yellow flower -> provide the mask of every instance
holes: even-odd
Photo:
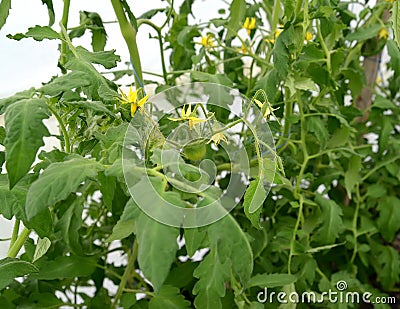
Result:
[[[191,107],[191,105],[189,104],[188,106],[184,105],[181,112],[181,117],[179,118],[172,118],[168,117],[169,120],[174,121],[188,121],[190,130],[192,129],[195,124],[201,123],[206,121],[212,117],[212,115],[206,119],[201,119],[197,117],[196,116],[196,112],[197,108],[195,108],[192,112]]]
[[[203,36],[201,39],[201,43],[199,43],[207,49],[209,49],[215,46],[213,39],[213,38],[209,33],[207,36]]]
[[[261,103],[259,100],[255,99],[254,100],[254,101],[259,107],[262,110],[265,104],[267,104],[264,114],[264,118],[269,118],[273,111],[277,110],[277,107],[276,109],[272,108],[268,102]]]
[[[208,144],[212,141],[217,145],[222,141],[226,142],[227,144],[228,142],[228,141],[226,137],[223,133],[224,132],[217,132],[219,133],[215,133],[207,143]]]
[[[387,32],[386,28],[381,28],[378,34],[378,38],[380,39],[384,38],[382,39],[387,39],[389,35],[388,30]]]
[[[376,81],[377,84],[381,84],[382,82],[382,81],[381,77],[377,76]]]
[[[275,42],[275,41],[283,31],[283,29],[279,28],[278,27],[275,31],[274,35],[274,39],[267,39],[265,40],[266,42],[274,44]]]
[[[305,39],[307,42],[311,41],[313,37],[312,33],[307,31],[305,35]]]
[[[137,108],[140,108],[147,102],[149,95],[146,95],[138,101],[137,99],[138,97],[138,93],[141,88],[140,88],[135,91],[134,92],[131,85],[129,91],[128,95],[126,94],[119,88],[120,95],[122,96],[117,99],[123,104],[131,104],[131,116],[133,117],[137,110]]]
[[[254,17],[248,18],[250,17],[246,17],[246,19],[243,25],[243,28],[248,30],[247,31],[248,35],[250,35],[251,31],[251,30],[255,29],[256,23],[256,18]]]

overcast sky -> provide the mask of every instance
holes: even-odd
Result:
[[[60,73],[57,67],[57,61],[59,56],[58,47],[58,42],[49,40],[40,42],[29,39],[18,41],[7,39],[6,34],[25,33],[29,27],[36,25],[48,25],[47,7],[41,4],[40,0],[15,0],[6,23],[0,31],[0,98],[6,97],[18,91],[24,90],[33,86],[38,87],[43,82],[49,81],[52,76]],[[143,25],[138,34],[139,49],[143,70],[161,73],[161,65],[158,42],[154,39],[149,39],[149,32],[154,34],[150,27]],[[112,21],[116,20],[110,0],[85,0],[77,1],[71,0],[69,27],[79,26],[79,10],[98,12],[104,21]],[[128,51],[119,30],[119,25],[115,24],[105,24],[108,35],[106,50],[116,49],[122,60],[119,66],[125,68],[123,63],[129,59]],[[193,9],[198,20],[208,20],[211,16],[215,17],[219,8],[225,6],[220,0],[207,1],[197,0],[194,5]],[[145,1],[134,0],[136,1],[128,1],[135,15],[139,16],[150,9],[166,6],[166,1],[157,0]],[[58,32],[58,23],[61,18],[63,0],[54,0],[56,15],[54,27]],[[87,33],[84,37],[73,41],[74,45],[82,45],[89,48],[91,35]],[[158,14],[155,20],[156,24],[161,24],[165,18],[163,14]],[[177,7],[183,0],[176,0]]]

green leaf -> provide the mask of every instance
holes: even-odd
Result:
[[[311,78],[308,78],[300,77],[295,79],[294,86],[296,89],[305,90],[305,91],[310,90],[318,92],[318,88]]]
[[[15,214],[15,210],[19,207],[21,206],[20,200],[17,197],[13,192],[9,190],[8,186],[0,184],[0,214],[2,214],[6,219],[10,220]]]
[[[190,302],[186,300],[183,295],[182,296],[178,288],[166,285],[161,288],[159,292],[152,297],[149,303],[149,309],[156,309],[175,308],[179,309],[184,308],[190,308]]]
[[[9,10],[11,9],[11,0],[1,0],[0,5],[0,29],[3,27],[9,14]]]
[[[47,208],[62,200],[66,199],[71,192],[75,192],[81,183],[88,177],[95,178],[97,174],[103,167],[97,162],[80,157],[77,156],[72,159],[67,161],[54,163],[49,166],[30,187],[28,192],[26,206],[26,213],[29,220]]]
[[[34,279],[47,280],[63,279],[67,278],[84,277],[88,276],[92,274],[96,268],[97,257],[82,257],[72,255],[68,256],[59,256],[54,260],[49,261],[44,259],[38,260],[35,265],[39,268],[39,272],[30,276]]]
[[[10,189],[21,179],[26,175],[35,159],[38,149],[44,145],[43,137],[50,135],[46,127],[41,120],[49,118],[50,114],[44,99],[30,99],[28,100],[23,100],[13,104],[8,107],[5,114],[6,132],[5,146],[6,150],[6,168],[8,173]]]
[[[388,242],[392,242],[396,234],[400,228],[400,199],[393,196],[388,196],[378,203],[379,216],[377,222],[378,228],[382,235]]]
[[[117,63],[121,60],[119,56],[115,54],[115,50],[91,52],[81,46],[77,46],[79,47],[76,47],[76,51],[81,59],[82,59],[88,62],[93,63],[99,64],[106,68],[106,69],[110,69],[116,67]]]
[[[66,244],[70,251],[76,255],[83,255],[82,244],[81,246],[80,239],[79,230],[82,225],[82,221],[83,203],[81,199],[76,199],[72,203],[64,213],[57,223],[56,228],[60,230],[61,232],[63,242]]]
[[[55,19],[55,15],[54,11],[53,4],[52,0],[41,0],[43,5],[46,5],[48,10],[49,20],[49,26],[52,26],[54,23]]]
[[[146,215],[143,211],[136,220],[136,234],[139,246],[138,253],[138,259],[139,265],[144,274],[150,281],[153,285],[155,291],[158,292],[168,275],[171,265],[175,259],[175,255],[178,249],[177,240],[179,233],[179,229],[174,227],[169,226],[162,224]],[[152,183],[154,187],[158,187],[162,186],[162,180],[157,177],[157,181]],[[139,189],[141,182],[139,182],[132,190]],[[146,193],[142,190],[141,192]]]
[[[378,245],[374,251],[374,258],[376,258],[377,266],[377,270],[378,280],[382,285],[385,290],[389,290],[393,288],[399,281],[400,277],[400,259],[399,254],[393,247],[387,246]]]
[[[209,253],[195,270],[193,274],[194,277],[199,278],[199,280],[195,285],[193,289],[193,294],[197,295],[194,303],[197,309],[198,308],[217,309],[222,308],[221,299],[226,293],[225,281],[229,280],[230,274],[230,265],[229,261],[225,261],[225,263],[221,263],[217,247],[213,247]]]
[[[309,116],[311,117],[307,117],[306,126],[307,124],[307,130],[314,133],[319,141],[320,141],[321,146],[324,148],[326,144],[329,137],[329,134],[326,128],[325,124],[319,116]]]
[[[263,288],[269,288],[282,287],[282,286],[294,283],[297,281],[297,277],[295,275],[287,274],[279,274],[275,273],[277,274],[258,274],[251,278],[248,283],[246,287],[248,288],[257,286]]]
[[[116,115],[112,112],[105,106],[103,102],[99,101],[68,101],[63,103],[69,106],[71,106],[79,108],[86,109],[101,113],[106,114],[112,117],[112,118],[116,118]]]
[[[322,244],[333,244],[336,239],[341,231],[342,231],[343,225],[342,217],[343,213],[341,207],[332,200],[328,200],[320,195],[316,195],[315,202],[319,204],[321,208],[322,214],[322,223],[320,227],[314,235],[314,239]]]
[[[393,31],[395,40],[399,48],[400,46],[400,6],[399,1],[394,1],[393,5],[392,14],[391,18]]]
[[[51,241],[46,237],[42,238],[39,238],[36,246],[35,251],[32,262],[34,263],[36,261],[46,254],[51,245]]]
[[[355,31],[355,32],[349,34],[344,38],[347,40],[352,41],[356,40],[358,41],[362,41],[375,37],[378,33],[382,26],[380,23],[378,23],[371,26],[364,28],[360,28]]]
[[[90,81],[89,77],[86,73],[79,71],[75,71],[68,74],[63,75],[52,80],[52,81],[38,89],[39,91],[51,96],[55,96],[60,94],[60,93],[80,87],[90,85]]]
[[[390,100],[386,98],[379,95],[376,95],[372,105],[373,108],[386,109],[395,109],[396,107],[394,103]]]
[[[348,197],[351,199],[351,193],[356,184],[360,181],[360,176],[359,171],[361,167],[361,159],[359,156],[353,155],[349,160],[347,171],[346,171],[344,176],[345,178],[345,186],[347,193]]]
[[[246,10],[246,1],[244,0],[233,0],[230,7],[230,12],[229,19],[228,23],[226,27],[228,30],[226,38],[226,40],[228,40],[237,34],[237,32],[241,27],[245,16]]]
[[[332,148],[334,148],[342,146],[346,144],[349,139],[350,135],[350,130],[349,128],[344,126],[337,129],[332,135],[327,144],[327,147]]]
[[[14,258],[7,258],[0,260],[0,290],[4,289],[6,286],[12,282],[14,278],[19,277],[36,272],[38,271],[37,267],[31,263]]]
[[[16,40],[20,40],[24,38],[33,38],[34,40],[41,41],[45,39],[51,39],[49,40],[57,39],[61,39],[60,34],[55,31],[51,28],[47,26],[38,26],[37,24],[37,26],[29,28],[28,27],[28,31],[24,34],[20,33],[18,33],[14,35],[7,35],[8,38]]]
[[[138,218],[140,214],[140,210],[134,201],[131,198],[126,205],[122,214],[116,225],[113,228],[112,234],[108,237],[106,241],[109,242],[116,240],[120,240],[127,237],[134,232],[135,228],[135,222],[137,218]]]
[[[255,180],[251,181],[249,186],[245,192],[243,205],[246,216],[248,217],[254,227],[261,228],[260,221],[260,216],[263,210],[263,204],[266,198],[266,192],[264,187],[263,180],[257,177]]]
[[[242,285],[246,285],[253,271],[253,253],[248,238],[232,215],[228,215],[208,227],[208,235],[210,242],[213,246],[218,246],[218,252],[221,262],[224,263],[225,259],[229,259],[231,262],[231,266],[234,275],[238,278]]]
[[[191,257],[195,254],[196,251],[204,247],[204,242],[206,235],[206,230],[203,228],[189,228],[184,230],[185,245],[187,250],[188,255]]]
[[[30,99],[32,96],[35,90],[34,88],[30,88],[29,90],[25,90],[17,93],[10,97],[2,99],[0,99],[0,114],[3,114],[8,106],[9,106],[21,100],[26,99]]]

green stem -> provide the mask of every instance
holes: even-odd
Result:
[[[9,248],[10,249],[13,245],[15,242],[18,236],[20,224],[20,220],[16,219],[14,223],[13,231],[12,234],[10,243]]]
[[[15,258],[19,252],[21,248],[30,234],[31,232],[31,230],[25,227],[24,228],[21,233],[17,238],[14,243],[10,248],[7,255],[8,257]]]
[[[321,22],[317,20],[316,22],[317,30],[317,35],[322,48],[325,54],[326,58],[327,70],[330,75],[331,73],[331,53],[328,49],[321,32],[320,23]]]
[[[64,0],[63,13],[61,21],[61,23],[66,30],[67,28],[69,15],[70,1],[71,0]],[[65,75],[66,71],[64,68],[66,61],[67,45],[65,41],[62,41],[61,43],[61,47],[60,64],[62,68],[62,71]]]
[[[352,229],[354,240],[354,246],[353,253],[351,259],[351,263],[354,263],[355,258],[357,254],[358,248],[357,238],[358,236],[357,229],[357,225],[359,212],[361,201],[360,193],[359,189],[359,185],[357,183],[356,190],[356,194],[357,198],[355,211],[354,213],[352,225]]]
[[[137,258],[137,254],[138,246],[136,238],[133,245],[133,248],[128,260],[128,263],[126,267],[122,277],[116,294],[112,305],[112,308],[116,308],[116,307],[121,296],[125,288],[126,283],[128,279],[131,275],[131,272],[134,266],[135,262]]]
[[[167,76],[168,74],[166,68],[164,52],[163,47],[161,28],[155,25],[155,24],[148,20],[141,20],[138,22],[138,26],[139,28],[140,24],[146,24],[152,27],[157,33],[157,37],[159,44],[161,60],[163,75],[164,80],[166,84],[168,84],[168,80]]]
[[[60,128],[64,138],[65,146],[64,148],[65,152],[70,153],[71,151],[70,139],[67,131],[62,119],[61,118],[58,114],[57,112],[52,106],[48,105],[49,110],[50,110],[57,120],[60,126]]]
[[[120,26],[121,33],[127,45],[132,63],[140,80],[143,81],[142,68],[136,40],[137,31],[133,27],[127,19],[123,8],[121,4],[120,0],[111,0],[112,5],[117,18],[118,22]],[[135,75],[136,86],[140,84]]]
[[[272,20],[271,25],[271,31],[272,35],[275,35],[275,32],[277,28],[279,20],[279,16],[281,11],[281,1],[279,0],[275,0],[274,5]]]

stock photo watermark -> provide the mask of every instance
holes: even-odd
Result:
[[[341,280],[336,283],[336,290],[329,289],[328,291],[323,291],[321,294],[313,291],[308,291],[300,293],[294,291],[289,293],[282,291],[281,292],[269,291],[267,287],[257,293],[257,301],[261,303],[279,303],[283,304],[292,303],[326,303],[355,304],[363,303],[370,304],[396,304],[396,297],[392,296],[375,296],[370,292],[347,291],[348,285],[346,281]]]

